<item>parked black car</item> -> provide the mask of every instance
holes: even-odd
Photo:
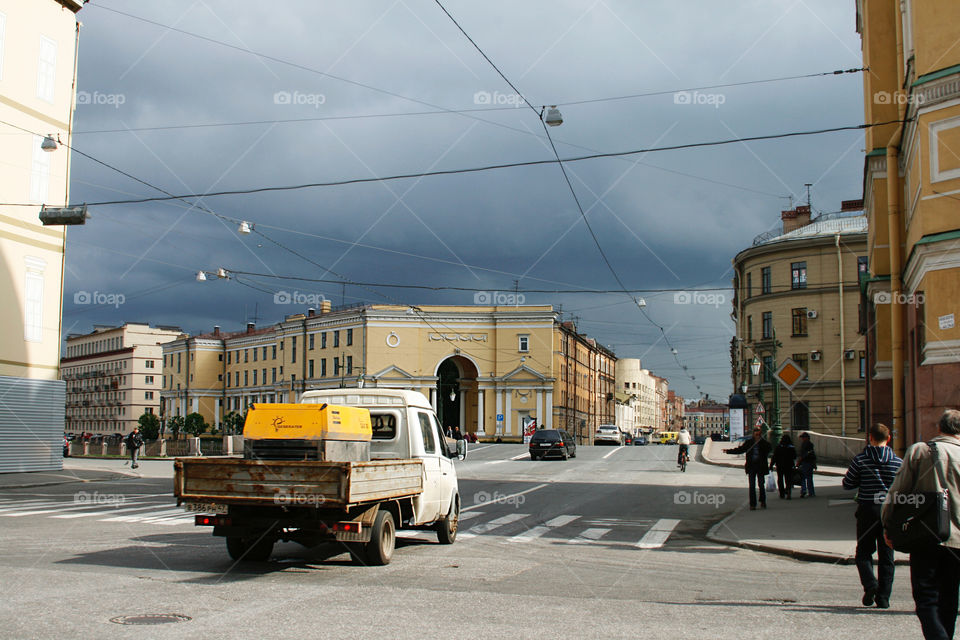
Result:
[[[576,444],[573,437],[564,430],[544,429],[534,432],[529,443],[529,452],[532,461],[549,456],[555,456],[564,459],[576,457]]]
[[[694,444],[699,445],[700,445],[704,444],[706,440],[706,436],[700,435],[694,437]]]

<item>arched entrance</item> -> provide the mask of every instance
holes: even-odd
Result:
[[[476,430],[476,380],[478,373],[476,366],[467,358],[457,355],[448,358],[441,362],[437,370],[437,385],[436,389],[437,411],[442,427],[459,427],[462,433]]]

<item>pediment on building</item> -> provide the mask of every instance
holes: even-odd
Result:
[[[394,365],[392,365],[376,373],[374,373],[372,377],[377,378],[400,378],[413,379],[414,376],[402,369]]]
[[[525,365],[521,365],[501,378],[503,380],[509,380],[513,381],[526,380],[545,381],[549,378]]]

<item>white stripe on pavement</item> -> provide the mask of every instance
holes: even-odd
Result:
[[[676,519],[659,519],[651,528],[636,544],[635,546],[639,548],[650,549],[660,548],[664,545],[675,527],[679,524],[680,520]]]
[[[460,535],[462,538],[467,539],[475,537],[489,532],[493,530],[511,523],[529,516],[529,514],[521,513],[512,513],[490,521],[486,523],[476,525]]]
[[[512,504],[512,499],[538,490],[548,486],[547,484],[540,484],[525,490],[505,496],[496,495],[496,502],[507,504]],[[465,512],[472,511],[490,503],[485,501],[461,509],[461,513]]]
[[[607,528],[588,528],[582,532],[575,538],[568,540],[568,544],[581,544],[595,542],[611,530]]]
[[[485,513],[481,511],[474,511],[469,513],[461,513],[459,517],[460,521],[468,520],[472,518],[477,517]]]
[[[511,460],[517,460],[529,456],[529,452],[525,453],[518,455],[511,458],[509,459]]]
[[[59,515],[51,516],[52,518],[65,519],[69,519],[107,515],[114,515],[122,513],[147,510],[157,508],[158,504],[154,503],[143,506],[113,509],[98,511],[73,514]]]
[[[528,542],[541,537],[548,533],[552,530],[570,523],[578,519],[581,516],[573,515],[563,515],[552,519],[542,525],[534,526],[527,531],[512,537],[505,542],[518,543]]]
[[[182,509],[171,509],[133,516],[119,516],[98,520],[102,522],[139,522],[151,518],[183,513]]]
[[[608,458],[612,455],[625,447],[621,446],[614,449],[608,453],[601,457],[604,459]]]

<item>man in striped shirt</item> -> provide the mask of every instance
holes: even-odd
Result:
[[[854,457],[842,481],[845,490],[858,489],[856,518],[857,524],[857,543],[855,559],[864,593],[862,600],[863,606],[872,606],[875,601],[878,608],[888,609],[895,567],[893,550],[885,543],[880,515],[883,502],[903,461],[887,446],[891,433],[885,425],[878,423],[869,429],[868,444],[863,451]],[[874,575],[872,558],[875,551],[878,555],[878,578]]]

